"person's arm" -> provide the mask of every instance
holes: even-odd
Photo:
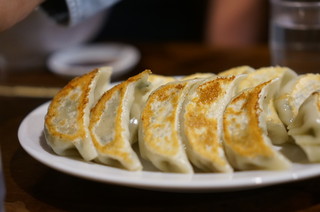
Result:
[[[115,3],[121,0],[46,0],[41,6],[45,11],[59,23],[69,25],[75,25],[100,12],[103,10],[107,9],[114,5]]]
[[[261,37],[261,33],[265,33],[264,28],[265,28],[266,4],[265,0],[211,0],[209,4],[208,13],[208,20],[206,28],[205,39],[209,45],[229,47],[251,45],[249,44],[257,43]]]
[[[42,0],[0,0],[0,32],[6,29],[7,29],[17,23],[23,19],[31,12],[40,4],[44,1]]]
[[[56,21],[62,24],[71,25],[75,25],[96,14],[100,12],[105,9],[107,9],[114,5],[115,3],[121,0],[0,0],[0,32],[12,26],[17,23],[23,19],[39,5],[47,12],[49,16],[53,17]]]

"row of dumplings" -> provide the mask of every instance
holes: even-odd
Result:
[[[143,170],[143,166],[138,156],[151,162],[155,167],[164,172],[193,173],[195,169],[207,172],[232,172],[236,170],[250,170],[255,169],[278,170],[291,168],[291,161],[274,147],[292,142],[302,149],[310,162],[320,162],[320,75],[316,74],[298,75],[287,67],[264,67],[256,70],[247,66],[241,66],[224,71],[216,75],[212,73],[200,73],[178,78],[156,75],[147,70],[120,83],[111,88],[109,83],[111,72],[110,67],[102,67],[70,81],[51,101],[45,119],[44,133],[48,144],[56,154],[67,156],[79,152],[84,160],[120,167],[133,171]],[[137,142],[139,148],[135,151],[132,146]]]

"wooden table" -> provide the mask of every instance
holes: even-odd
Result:
[[[18,127],[25,116],[36,107],[50,99],[49,98],[11,97],[0,96],[0,136],[6,188],[7,193],[5,203],[6,211],[29,211],[33,212],[66,211],[195,211],[320,211],[320,177],[289,183],[251,190],[217,193],[180,193],[157,191],[152,191],[100,183],[82,179],[62,173],[47,167],[34,159],[25,152],[20,145],[17,136]],[[269,52],[265,46],[240,49],[214,49],[197,44],[188,44],[161,43],[157,44],[137,44],[142,56],[140,63],[129,73],[115,80],[120,80],[139,72],[146,68],[151,68],[155,74],[175,75],[190,74],[196,72],[218,72],[228,68],[240,65],[249,65],[256,68],[269,65]],[[45,67],[21,72],[10,72],[3,84],[12,86],[16,85],[41,86],[64,86],[68,80],[52,74]]]

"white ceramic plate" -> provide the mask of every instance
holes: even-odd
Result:
[[[119,76],[125,73],[135,66],[139,62],[140,58],[140,54],[138,50],[134,47],[130,45],[119,43],[100,43],[98,44],[90,44],[79,46],[69,48],[60,50],[52,54],[49,58],[47,62],[48,68],[53,72],[59,75],[67,77],[75,77],[81,75],[90,71],[94,68],[102,66],[110,66],[113,68],[113,72],[112,76]]]
[[[118,184],[128,186],[147,189],[186,192],[205,192],[232,191],[256,188],[304,179],[320,175],[320,164],[311,164],[295,163],[291,169],[286,171],[250,171],[236,172],[232,174],[203,173],[189,174],[180,174],[164,173],[152,170],[148,168],[140,172],[132,172],[116,168],[114,168],[91,162],[86,162],[78,158],[69,158],[56,155],[46,143],[43,133],[44,118],[49,103],[45,103],[34,110],[24,119],[19,128],[18,135],[22,147],[35,159],[52,168],[65,173],[95,181],[106,183]],[[300,155],[296,150],[290,151],[292,155]]]

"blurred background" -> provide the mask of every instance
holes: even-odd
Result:
[[[207,10],[208,0],[187,0],[183,1],[171,0],[142,0],[128,1],[124,0],[115,5],[111,11],[109,16],[102,29],[98,34],[96,38],[98,40],[103,40],[107,39],[112,40],[123,40],[137,42],[180,41],[192,41],[199,42],[203,41],[205,23],[207,15]]]
[[[122,0],[109,9],[102,12],[75,26],[69,27],[57,24],[40,9],[36,10],[24,20],[8,30],[0,33],[0,54],[5,57],[9,70],[17,70],[35,67],[43,67],[48,56],[53,52],[65,48],[88,42],[113,42],[113,41],[137,44],[149,42],[157,43],[164,42],[189,42],[204,43],[209,11],[208,11],[210,0],[187,0],[183,1],[173,0],[138,0],[132,1],[126,0]],[[260,26],[263,32],[258,42],[264,45],[267,41],[267,18],[264,19]],[[258,14],[262,13],[267,15],[268,5],[268,1],[260,0],[266,3],[264,8],[259,8]],[[239,1],[235,1],[235,5],[242,3]]]

